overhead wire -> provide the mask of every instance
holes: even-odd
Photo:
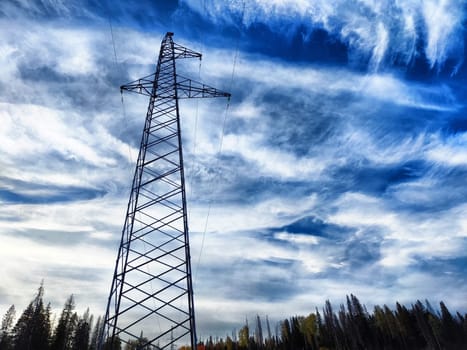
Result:
[[[188,174],[192,174],[194,173],[196,164],[195,157],[196,159],[197,147],[197,133],[198,129],[199,111],[199,99],[196,99],[195,104],[195,122],[193,135],[192,154],[190,165],[190,171],[188,171]],[[193,185],[194,177],[195,176],[191,175],[189,179],[189,187],[188,196],[191,198],[193,194]],[[201,81],[201,58],[200,58],[198,70],[198,81]]]
[[[240,26],[239,35],[236,42],[230,82],[229,91],[232,90],[239,53],[239,48],[241,31],[241,27],[243,23],[245,12],[245,1],[243,0],[242,3],[242,9],[240,21]],[[196,266],[195,271],[194,278],[194,282],[196,281],[199,268],[204,247],[206,234],[209,226],[209,222],[212,206],[212,199],[209,199],[207,211],[202,237],[201,245]],[[216,159],[215,168],[219,167],[220,157],[222,152],[225,132],[226,128],[228,114],[230,107],[231,99],[229,96],[227,103],[224,113],[224,115],[222,127],[219,140],[219,145],[218,150],[216,155]],[[206,12],[205,1],[204,1],[204,9]]]
[[[111,36],[113,49],[115,64],[117,68],[119,68],[117,55],[115,41],[113,30],[112,22],[111,20],[110,13],[108,18],[109,20],[109,24]]]
[[[195,122],[193,135],[193,139],[192,154],[190,166],[190,171],[186,172],[189,174],[193,174],[195,170],[196,164],[197,142],[198,132],[199,110],[199,99],[195,99]],[[193,194],[193,190],[194,186],[193,185],[194,177],[193,175],[188,179],[189,184],[189,188],[188,195],[191,198]],[[199,43],[199,47],[198,52],[202,55],[204,50],[204,36],[202,36]],[[198,71],[198,76],[197,78],[200,83],[201,81],[201,68],[202,58],[201,56],[199,60]],[[203,15],[206,16],[207,11],[206,0],[203,0],[202,5],[203,11]]]
[[[115,41],[115,37],[110,13],[108,13],[109,30],[110,30],[112,46],[113,50],[114,58],[114,62],[116,69],[120,76],[121,74],[122,76],[123,70],[119,63],[116,46]],[[125,121],[128,121],[124,100],[123,93],[120,89],[121,98],[122,112],[123,117]],[[128,146],[129,160],[132,164],[132,157],[130,144],[128,142]]]

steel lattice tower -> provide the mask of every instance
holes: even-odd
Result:
[[[125,85],[120,89],[149,96],[149,103],[129,201],[104,322],[104,330],[99,347],[112,348],[117,338],[124,344],[134,344],[139,349],[160,349],[173,348],[177,342],[184,342],[196,350],[196,336],[189,240],[179,108],[179,98],[230,97],[230,94],[180,76],[176,72],[176,60],[184,58],[201,58],[201,54],[172,42],[173,33],[167,33],[162,41],[155,73]]]

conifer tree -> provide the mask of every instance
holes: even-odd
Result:
[[[435,322],[429,322],[429,311],[427,311],[421,302],[418,299],[414,306],[413,304],[412,311],[416,320],[418,328],[420,331],[425,341],[428,345],[428,348],[433,349],[440,349],[440,347],[434,332],[433,331],[434,325],[435,327]]]
[[[118,335],[116,335],[113,339],[112,341],[112,338],[109,338],[103,343],[102,348],[104,350],[121,350],[121,341]]]
[[[283,346],[284,349],[292,349],[292,339],[290,323],[288,319],[285,319],[281,324],[281,339]]]
[[[97,319],[96,323],[93,330],[90,343],[90,350],[97,350],[99,345],[99,342],[101,338],[103,330],[102,323],[102,319],[100,315]]]
[[[70,295],[65,304],[58,322],[54,335],[52,343],[51,350],[72,350],[72,342],[75,329],[77,322],[77,315],[74,311],[75,306],[74,297],[73,295]]]
[[[263,336],[261,320],[259,315],[257,315],[256,322],[255,335],[255,341],[258,347],[261,348],[262,348],[263,344]]]
[[[452,316],[445,304],[441,300],[440,304],[441,318],[441,338],[447,349],[460,349],[467,344],[463,344],[462,327],[460,322],[458,323],[456,319]]]
[[[43,298],[44,291],[43,282],[42,282],[34,299],[27,307],[19,318],[13,330],[13,342],[15,350],[49,350],[50,334],[51,329],[50,318],[50,305],[46,308],[44,307]]]
[[[18,319],[16,324],[13,330],[13,342],[15,350],[29,350],[31,342],[32,334],[32,326],[34,311],[33,303],[31,301]]]
[[[339,326],[336,316],[334,314],[332,306],[329,300],[326,300],[324,309],[323,310],[323,321],[321,324],[320,334],[322,339],[323,344],[327,347],[332,348],[336,347],[338,343],[337,333],[337,329]]]
[[[143,332],[141,330],[141,334],[137,340],[132,340],[128,341],[125,345],[124,350],[152,350],[152,346],[148,345],[149,339],[143,336]]]
[[[91,314],[90,316],[89,307],[82,316],[78,320],[75,331],[73,335],[72,350],[88,350],[90,342],[90,336],[92,324],[92,320],[93,318]]]
[[[45,309],[44,307],[42,298],[41,298],[38,305],[35,310],[33,328],[32,334],[32,338],[34,346],[33,350],[49,350],[50,346],[51,326],[50,317],[51,311],[51,307],[49,303]]]
[[[427,345],[417,324],[416,317],[413,311],[409,311],[406,307],[396,303],[396,316],[401,334],[401,338],[403,343],[403,349],[423,349]]]
[[[267,315],[266,314],[266,319],[267,335],[267,339],[269,342],[272,338],[271,330],[269,320]]]
[[[10,307],[5,314],[2,320],[1,328],[0,341],[0,350],[9,350],[11,349],[13,345],[11,333],[11,330],[15,316],[16,313],[14,305],[11,305]]]

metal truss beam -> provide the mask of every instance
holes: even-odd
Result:
[[[178,92],[177,98],[181,99],[190,98],[201,98],[224,97],[230,97],[230,94],[204,84],[182,76],[177,74],[176,77],[176,85]],[[124,90],[144,95],[150,96],[154,93],[159,93],[159,95],[153,96],[159,98],[176,98],[170,91],[154,91],[153,86],[155,74],[150,75],[121,86],[121,90]]]

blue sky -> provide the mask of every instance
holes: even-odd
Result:
[[[232,93],[229,107],[224,99],[182,101],[181,106],[194,275],[195,301],[199,336],[224,335],[258,314],[273,320],[314,311],[328,299],[338,305],[351,292],[367,305],[405,303],[427,298],[434,303],[443,299],[450,309],[467,312],[467,189],[465,182],[467,172],[466,63],[466,4],[462,1],[295,1],[109,1],[1,1],[0,6],[0,236],[0,314],[14,302],[20,311],[27,304],[41,280],[45,280],[46,298],[59,310],[68,295],[74,292],[79,309],[89,306],[94,314],[104,313],[147,105],[146,97],[120,94],[119,85],[152,73],[162,37],[171,30],[177,43],[203,53],[203,62],[180,62],[178,72]]]

